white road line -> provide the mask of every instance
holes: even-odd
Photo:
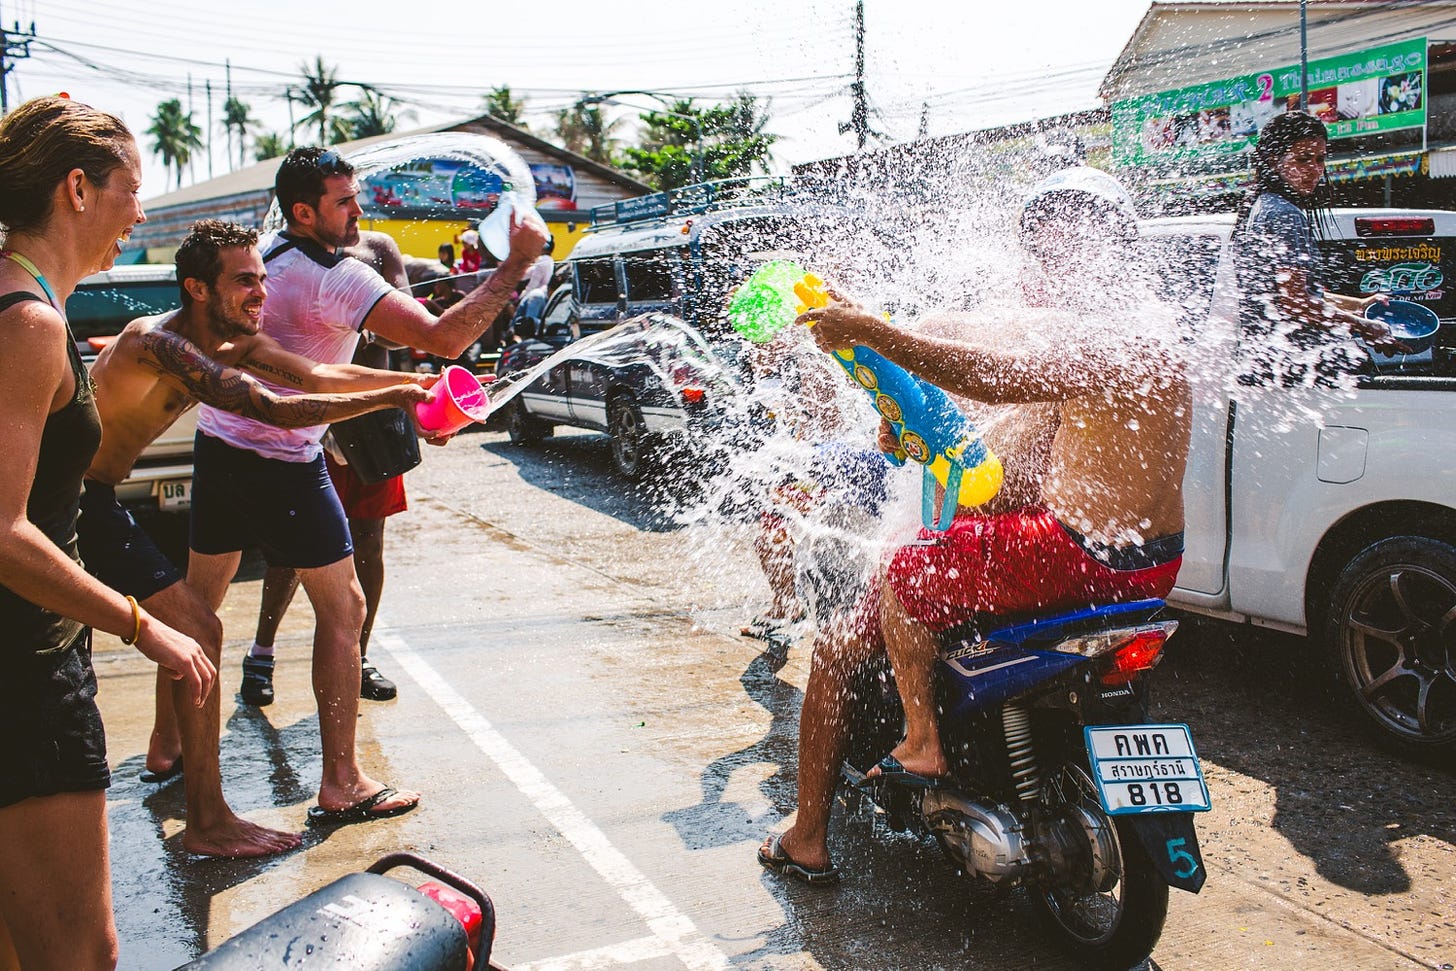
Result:
[[[587,951],[512,966],[512,971],[594,971],[671,955],[673,951],[666,942],[656,937],[646,937]]]
[[[653,935],[690,969],[728,969],[728,958],[631,863],[586,816],[397,634],[376,629],[370,643],[387,651],[557,830],[575,847],[589,865],[645,920]]]

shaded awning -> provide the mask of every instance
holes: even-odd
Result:
[[[1419,173],[1424,152],[1412,151],[1345,159],[1330,159],[1326,165],[1326,177],[1328,181],[1335,183],[1352,181],[1358,179],[1388,176],[1411,176]]]
[[[1326,179],[1334,184],[1369,178],[1411,176],[1421,173],[1426,151],[1410,151],[1352,158],[1331,158],[1326,165]],[[1253,174],[1248,168],[1239,171],[1148,180],[1148,184],[1160,193],[1176,198],[1195,199],[1226,195],[1241,191],[1252,182]],[[1441,156],[1441,164],[1445,169],[1441,177],[1456,177],[1456,146],[1448,150],[1430,152],[1430,175],[1436,178],[1437,155]]]
[[[1428,174],[1431,178],[1456,178],[1456,146],[1432,149],[1428,154],[1429,161]]]

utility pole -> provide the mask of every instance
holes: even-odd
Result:
[[[193,90],[191,72],[187,73],[187,98],[186,127],[190,129],[193,118]],[[195,184],[195,163],[189,148],[189,153],[187,165],[189,180]],[[178,188],[180,189],[181,172],[179,168],[179,181]]]
[[[1300,87],[1299,106],[1301,110],[1308,110],[1308,79],[1307,74],[1308,54],[1307,31],[1307,0],[1300,0]]]
[[[868,120],[868,105],[865,84],[865,39],[864,6],[863,0],[857,0],[855,33],[856,43],[856,63],[855,80],[850,87],[853,100],[851,121],[839,125],[841,134],[851,131],[855,133],[858,151],[862,152],[865,148],[869,133]]]
[[[207,162],[208,179],[213,178],[213,164],[212,147],[213,129],[212,100],[210,78],[204,82],[207,102]]]
[[[229,171],[233,171],[231,150],[232,146],[232,127],[228,119],[228,112],[231,106],[232,97],[230,63],[230,58],[225,58],[225,80],[226,96],[224,108],[228,163]]]
[[[30,58],[29,44],[35,39],[35,25],[32,20],[28,31],[22,32],[17,20],[8,31],[0,24],[0,116],[8,112],[8,76],[15,68],[13,60]]]

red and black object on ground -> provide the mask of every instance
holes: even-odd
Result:
[[[501,971],[490,959],[495,931],[495,912],[490,898],[470,881],[428,860],[411,853],[395,853],[381,859],[364,872],[347,875],[275,913],[177,970],[250,971],[263,967],[347,968],[356,971]],[[382,874],[403,865],[435,878],[414,888]]]

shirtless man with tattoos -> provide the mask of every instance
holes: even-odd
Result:
[[[258,331],[267,275],[254,231],[212,220],[198,222],[177,252],[177,276],[183,306],[174,312],[135,320],[100,355],[91,371],[103,428],[101,445],[86,476],[79,533],[82,556],[89,570],[117,589],[137,597],[150,613],[195,638],[217,665],[223,636],[217,616],[116,500],[114,487],[127,477],[142,451],[197,401],[283,428],[309,427],[389,407],[407,407],[425,398],[424,376],[345,365],[322,365],[290,353]],[[284,851],[298,845],[299,836],[260,827],[235,816],[223,798],[218,760],[219,716],[218,691],[200,708],[173,700],[182,683],[171,684],[158,674],[157,723],[146,761],[151,778],[159,782],[176,775],[185,763],[187,822],[182,845],[194,855],[255,856]],[[254,379],[255,374],[301,393],[281,395]]]

